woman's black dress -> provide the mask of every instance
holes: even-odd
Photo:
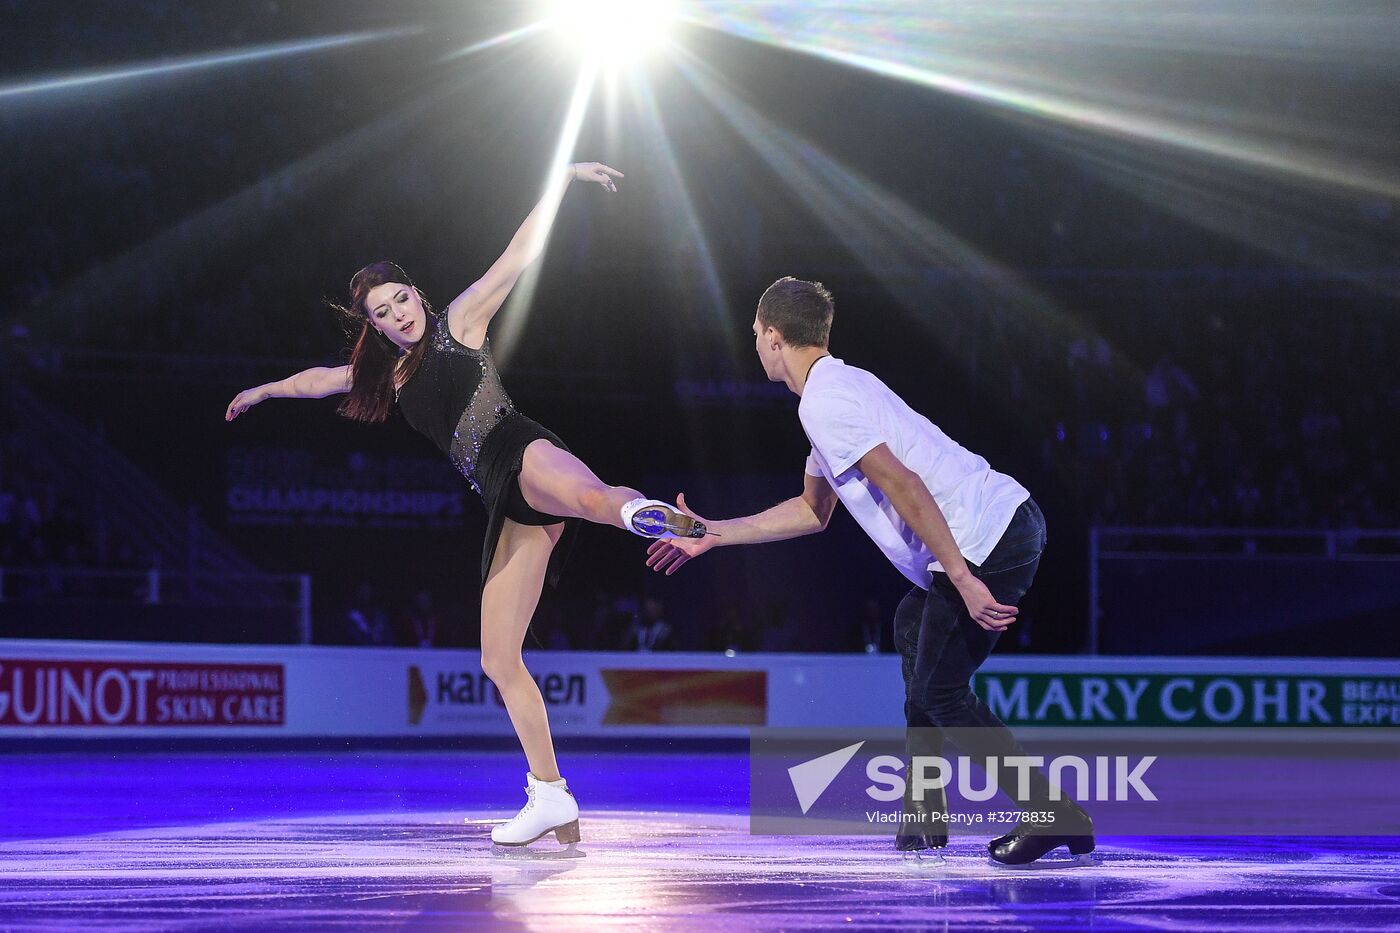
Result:
[[[417,369],[398,392],[398,405],[409,424],[441,449],[483,499],[489,516],[482,560],[483,583],[489,571],[505,518],[527,525],[547,525],[565,522],[565,532],[551,556],[546,580],[555,586],[580,520],[547,515],[530,507],[520,492],[518,479],[526,446],[542,437],[563,450],[569,449],[555,434],[518,412],[505,391],[490,352],[489,338],[480,350],[466,346],[452,336],[444,314],[428,314],[427,344]]]

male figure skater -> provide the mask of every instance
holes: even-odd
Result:
[[[753,328],[756,350],[769,380],[786,384],[800,399],[798,414],[811,445],[802,494],[755,515],[705,523],[717,535],[694,540],[658,540],[649,548],[648,566],[668,574],[712,547],[777,541],[824,530],[839,499],[891,562],[913,585],[896,611],[894,626],[906,687],[906,719],[908,727],[955,728],[964,752],[978,760],[1024,754],[1011,732],[971,691],[969,679],[989,654],[1000,633],[1016,620],[1016,603],[1030,587],[1045,543],[1045,521],[1028,491],[1013,478],[991,469],[986,460],[961,447],[870,373],[833,357],[827,349],[835,304],[822,284],[785,276],[770,286],[759,300]],[[999,787],[1021,803],[1056,811],[1053,828],[1025,823],[988,844],[992,859],[1007,864],[1027,864],[1062,844],[1079,854],[1093,850],[1092,822],[1071,800],[1051,802],[1048,782],[1038,770],[1031,773],[1029,797],[1017,798],[1015,772],[1001,766]],[[946,831],[904,829],[895,842],[902,851],[946,846]],[[905,811],[942,812],[944,799],[914,801],[906,790]],[[938,754],[940,750],[911,738],[909,753]],[[681,495],[676,503],[695,518]]]

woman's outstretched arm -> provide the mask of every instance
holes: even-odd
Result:
[[[230,403],[226,412],[226,421],[231,421],[248,409],[270,398],[322,398],[330,395],[349,392],[352,380],[352,366],[346,365],[337,367],[313,367],[276,382],[269,383],[242,391]]]
[[[560,169],[566,176],[547,186],[545,195],[526,218],[503,253],[484,275],[451,302],[448,308],[448,325],[454,335],[470,346],[482,346],[490,322],[523,272],[543,251],[548,232],[567,186],[575,180],[598,183],[611,192],[616,192],[615,178],[624,177],[621,172],[597,162],[581,162]]]

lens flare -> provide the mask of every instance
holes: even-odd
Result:
[[[1120,139],[1140,141],[1251,168],[1290,181],[1400,198],[1400,185],[1389,150],[1394,141],[1384,132],[1358,128],[1389,126],[1393,118],[1394,50],[1400,42],[1400,18],[1384,3],[1262,5],[1240,0],[1222,0],[1207,10],[1182,10],[1177,4],[1113,0],[1041,7],[995,0],[977,4],[903,0],[875,3],[819,2],[740,3],[715,1],[688,10],[687,21],[744,38],[981,102],[1010,113]],[[1338,100],[1319,87],[1312,74],[1320,66],[1365,76],[1372,90]]]
[[[586,3],[575,0],[555,0],[550,6],[550,18],[561,38],[571,45],[582,49],[586,55],[595,56],[604,67],[611,68],[632,63],[667,45],[671,29],[676,20],[676,4],[670,0],[615,0],[606,4]]]

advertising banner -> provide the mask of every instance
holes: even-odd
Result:
[[[510,736],[513,732],[501,698],[472,651],[298,646],[256,646],[0,640],[0,741],[37,737],[191,736],[374,737]],[[540,652],[525,655],[558,736],[747,738],[755,727],[831,729],[902,726],[904,693],[897,656],[846,655]],[[1241,727],[1372,728],[1400,725],[1400,665],[1392,661],[1319,659],[1013,657],[990,660],[973,684],[991,710],[1012,726],[1095,727],[1211,727],[1224,734]]]
[[[1375,676],[1327,674],[1308,675],[1268,673],[1174,671],[1170,673],[1150,673],[1135,659],[1120,658],[1121,673],[1014,673],[983,670],[974,679],[974,688],[991,710],[1009,724],[1062,725],[1245,726],[1392,726],[1400,724],[1400,674]],[[1316,662],[1318,667],[1330,666],[1329,662]]]
[[[24,660],[0,658],[0,726],[78,727],[87,726],[129,727],[164,726],[168,727],[282,725],[285,700],[284,668],[279,664],[191,664],[126,660],[121,662],[64,660]]]

